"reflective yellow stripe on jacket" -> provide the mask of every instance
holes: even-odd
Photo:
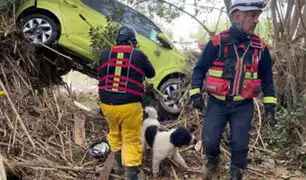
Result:
[[[276,98],[272,96],[268,96],[264,97],[263,101],[264,99],[264,103],[277,104],[277,98]]]
[[[192,96],[198,93],[200,93],[200,88],[195,88],[190,90],[189,91],[189,96]]]
[[[208,74],[211,76],[218,77],[222,77],[222,71],[217,70],[209,69]],[[258,76],[257,72],[253,72],[253,78],[252,77],[252,73],[248,72],[247,72],[245,74],[245,79],[256,79],[258,78]]]
[[[245,99],[241,96],[234,96],[233,99],[233,101],[238,101],[243,100]],[[226,97],[224,96],[219,96],[214,94],[210,94],[212,95],[216,98],[220,100],[223,100],[224,101]]]

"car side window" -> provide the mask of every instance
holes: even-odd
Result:
[[[140,13],[136,11],[129,7],[125,6],[119,6],[123,13],[122,16],[119,21],[121,23],[124,25],[128,25],[133,27],[137,32],[138,33],[153,41],[157,43],[159,43],[156,36],[157,36],[157,34],[161,32],[157,26],[153,24],[150,20]]]
[[[81,0],[82,2],[91,8],[103,14],[104,15],[115,15],[115,13],[120,12],[121,12],[119,16],[116,16],[116,21],[117,21],[124,25],[128,25],[133,27],[137,32],[138,33],[155,42],[156,43],[160,43],[157,39],[157,34],[161,32],[157,26],[150,21],[150,20],[140,13],[129,7],[123,4],[119,3],[117,3],[113,0]]]
[[[112,0],[81,0],[81,2],[82,2],[91,8],[103,14],[104,15],[112,15],[116,12],[115,10],[114,1]]]

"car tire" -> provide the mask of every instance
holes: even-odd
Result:
[[[158,103],[159,117],[160,121],[164,121],[173,120],[177,118],[180,113],[182,108],[180,106],[179,108],[178,101],[179,100],[178,93],[177,89],[178,90],[180,79],[178,78],[171,78],[161,85],[159,89],[161,93],[163,93],[165,97],[173,96],[173,99],[175,100],[168,100],[164,98],[163,97],[159,98]]]
[[[29,38],[34,44],[39,46],[39,42],[45,45],[49,45],[53,43],[59,38],[60,32],[60,26],[51,18],[45,15],[41,14],[31,14],[22,19],[21,26],[21,28],[25,36]]]

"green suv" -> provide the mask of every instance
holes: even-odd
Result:
[[[112,0],[25,0],[18,9],[17,16],[17,21],[22,23],[20,24],[25,35],[31,39],[34,44],[42,43],[46,45],[55,44],[65,50],[78,64],[77,70],[92,77],[97,78],[97,68],[93,65],[98,59],[92,54],[91,39],[89,33],[90,28],[89,24],[96,28],[98,25],[107,26],[107,15],[112,15],[120,10],[124,10],[118,23],[122,25],[128,25],[134,27],[138,34],[138,41],[140,45],[140,49],[146,54],[156,70],[156,77],[149,79],[154,85],[154,87],[159,89],[163,93],[164,97],[159,99],[159,104],[161,108],[166,114],[177,115],[180,111],[178,104],[178,86],[179,78],[184,77],[183,68],[186,59],[182,53],[176,48],[165,34],[149,19],[137,11],[122,3]]]

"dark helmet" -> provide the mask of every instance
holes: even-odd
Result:
[[[124,26],[122,27],[121,27],[118,33],[118,38],[117,36],[116,43],[118,44],[120,44],[125,43],[123,44],[129,43],[130,40],[135,47],[137,44],[137,34],[135,30],[132,27]]]

